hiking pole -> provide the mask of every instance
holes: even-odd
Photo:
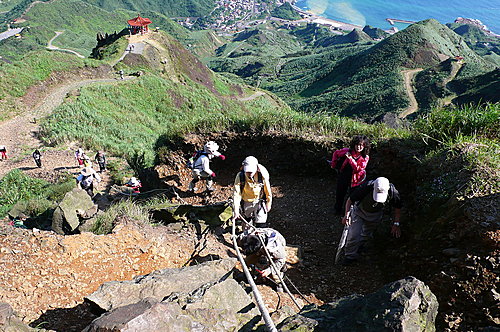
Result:
[[[247,280],[250,284],[258,307],[264,321],[267,329],[272,332],[277,332],[277,330],[264,303],[261,295],[249,271],[245,261],[242,256],[236,241],[236,233],[235,235],[236,225],[235,220],[233,220],[232,225],[232,233],[233,245],[237,254],[239,260],[241,264]]]
[[[344,226],[342,234],[339,243],[335,258],[335,264],[339,264],[338,263],[342,255],[342,252],[344,247],[346,243],[349,227],[351,223],[352,219],[353,206],[351,205],[349,212],[348,212],[346,224]]]
[[[301,307],[297,302],[293,295],[291,293],[283,279],[280,274],[280,272],[277,268],[273,261],[269,252],[265,246],[265,242],[261,234],[257,234],[257,235],[263,246],[264,250],[272,268],[275,272],[283,286],[284,289],[290,297],[300,311]],[[250,224],[241,216],[240,217],[244,223],[251,227],[251,228],[256,229],[256,227]]]

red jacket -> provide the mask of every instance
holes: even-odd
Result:
[[[356,157],[353,156],[354,160],[346,157],[340,169],[341,171],[348,163],[352,166],[351,188],[360,185],[365,180],[366,176],[366,170],[365,170],[369,160],[369,156],[364,157],[360,155]],[[331,167],[334,168],[339,159],[343,158],[350,149],[348,148],[343,148],[334,152],[332,156]]]

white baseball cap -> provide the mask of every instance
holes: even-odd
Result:
[[[247,156],[242,163],[243,169],[244,172],[248,172],[253,173],[257,172],[258,165],[258,161],[255,157],[251,156]]]
[[[373,194],[373,198],[376,202],[381,203],[387,202],[386,201],[388,196],[388,192],[390,187],[390,184],[388,179],[384,177],[379,177],[374,181]]]

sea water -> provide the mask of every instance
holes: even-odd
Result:
[[[384,29],[392,28],[386,18],[391,18],[412,21],[418,21],[430,18],[433,18],[444,24],[451,23],[458,17],[478,19],[492,31],[500,35],[500,0],[468,0],[464,1],[448,0],[354,0],[297,0],[296,5],[300,8],[310,11],[317,15],[331,19],[362,26],[368,25]],[[403,28],[407,25],[401,24],[395,24],[399,29]]]

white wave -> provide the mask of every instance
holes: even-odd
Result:
[[[331,2],[329,10],[335,11],[336,16],[340,17],[350,23],[361,26],[366,26],[366,19],[364,15],[353,7],[351,3],[345,2]]]

